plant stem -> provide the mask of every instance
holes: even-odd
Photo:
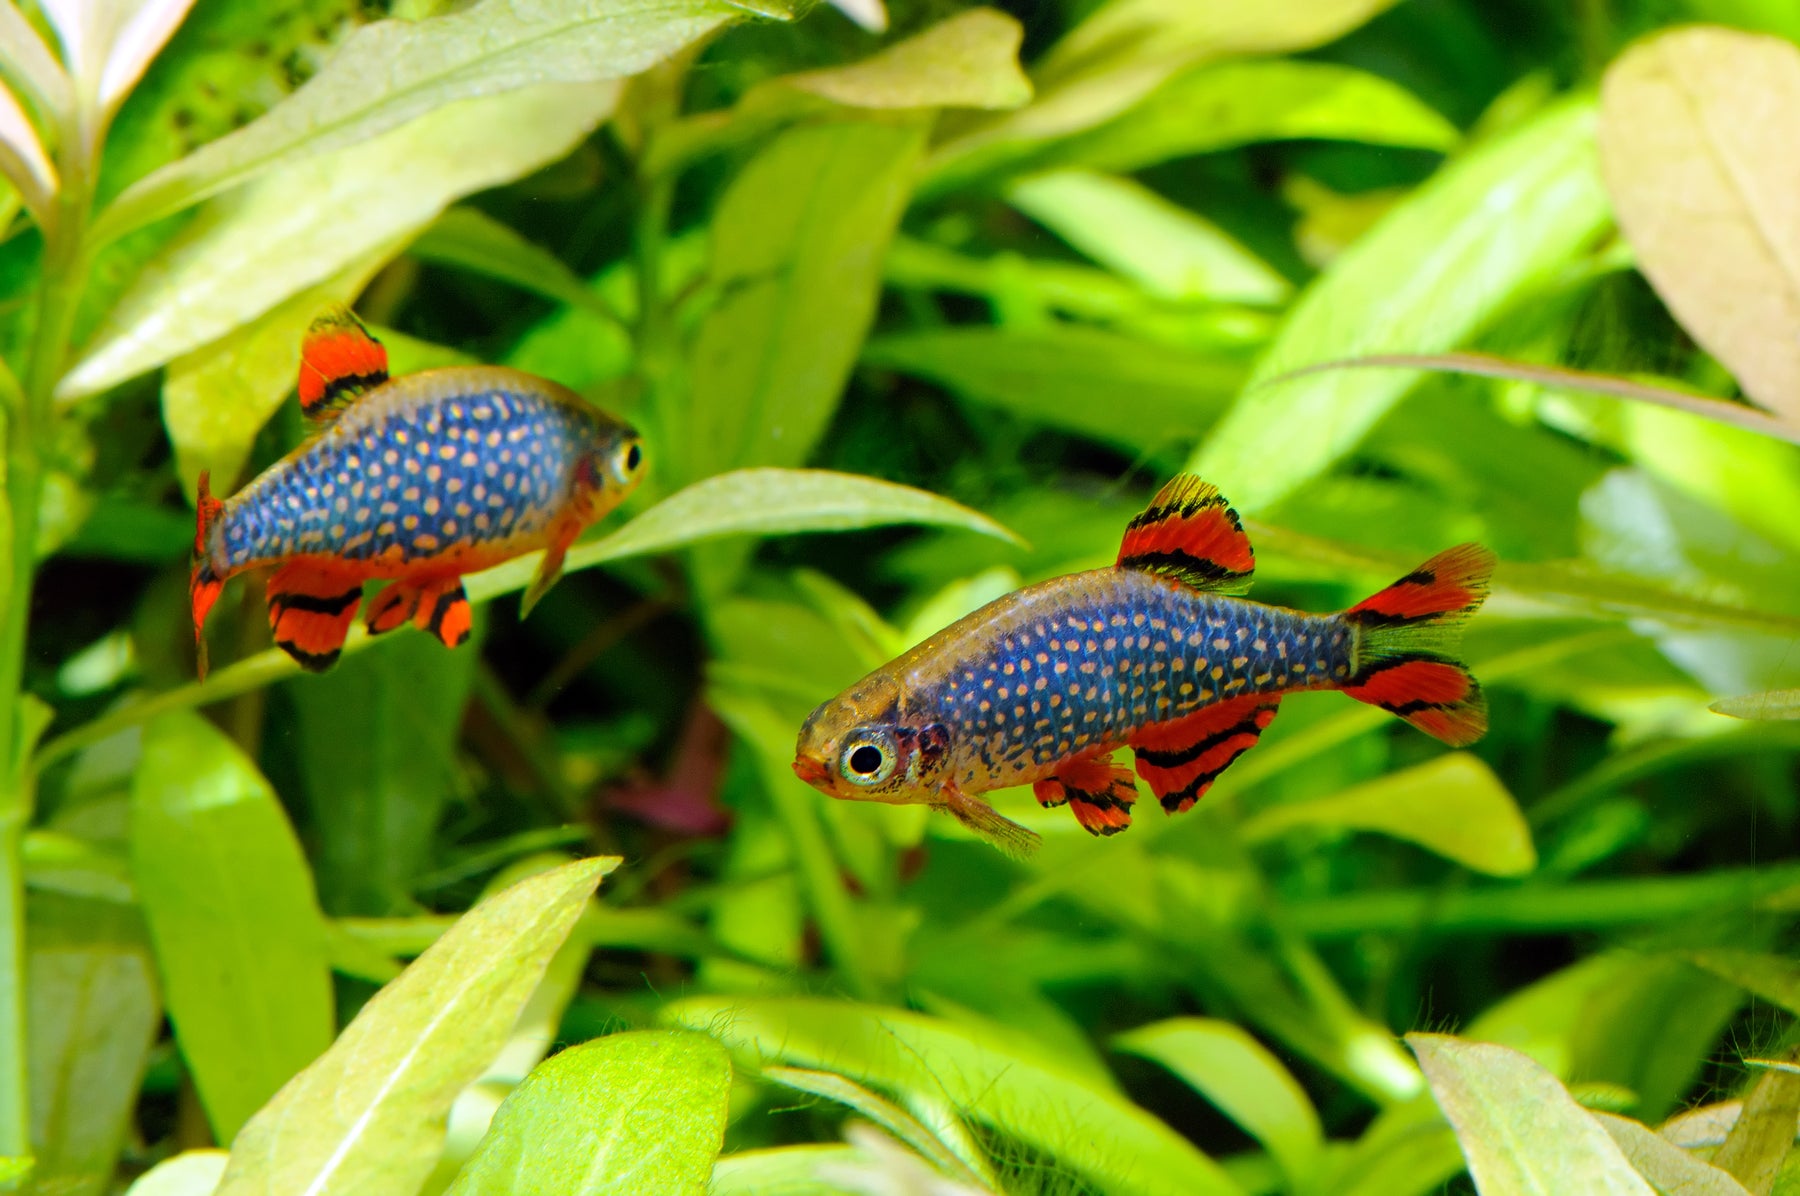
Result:
[[[24,758],[22,688],[28,623],[36,564],[36,544],[43,475],[40,447],[47,441],[54,389],[64,366],[87,267],[84,237],[91,198],[90,165],[97,161],[99,130],[78,113],[60,156],[61,187],[47,228],[34,332],[21,400],[13,406],[6,434],[6,494],[10,527],[10,575],[0,619],[0,785],[0,1156],[30,1155],[29,1079],[27,1073],[25,901],[21,841],[32,812],[33,775]]]

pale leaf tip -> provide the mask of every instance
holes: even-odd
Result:
[[[889,18],[882,0],[830,0],[831,4],[852,21],[865,30],[874,33],[885,33],[889,27]]]

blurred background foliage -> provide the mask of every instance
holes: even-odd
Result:
[[[8,442],[0,830],[0,1180],[48,1193],[358,1192],[1103,1193],[1800,1192],[1786,1161],[1797,1120],[1800,546],[1800,18],[1788,0],[1016,0],[842,0],[841,11],[702,0],[40,2],[1,8],[0,349]],[[1298,699],[1197,810],[1101,841],[1015,790],[996,803],[1046,836],[1038,858],[1013,863],[924,809],[829,803],[788,771],[797,726],[814,704],[959,615],[1023,583],[1111,561],[1124,524],[1163,478],[1191,466],[1244,512],[1260,554],[1257,599],[1321,611],[1344,606],[1450,542],[1481,539],[1505,561],[1466,654],[1492,695],[1492,733],[1460,753],[1341,698]],[[473,360],[511,364],[567,383],[645,431],[651,479],[524,624],[509,599],[479,607],[475,645],[451,654],[411,632],[352,649],[331,675],[303,678],[268,645],[257,582],[234,584],[212,620],[214,677],[193,683],[185,584],[197,471],[228,493],[300,439],[291,393],[301,330],[325,302],[354,301],[404,371]],[[522,588],[527,561],[473,581],[478,602]]]

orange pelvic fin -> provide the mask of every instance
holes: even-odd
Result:
[[[1254,553],[1238,517],[1215,487],[1190,474],[1181,474],[1166,484],[1149,504],[1127,527],[1117,562],[1118,567],[1162,574],[1198,589],[1238,594],[1249,588],[1254,568]]]
[[[293,562],[278,569],[269,580],[267,591],[270,625],[276,644],[308,671],[321,672],[333,666],[339,655],[363,593],[360,581],[343,572],[311,562]]]
[[[327,424],[354,402],[356,398],[386,381],[388,365],[386,350],[347,306],[333,305],[313,320],[303,340],[298,382],[298,396],[303,415],[315,424]]]
[[[382,591],[371,603],[367,618],[370,634],[384,634],[410,622],[435,636],[448,647],[455,648],[467,641],[472,631],[472,610],[460,578],[450,577],[421,583],[395,582]]]
[[[1112,835],[1125,830],[1131,823],[1131,808],[1137,797],[1136,785],[1130,770],[1113,763],[1111,755],[1079,758],[1064,764],[1054,776],[1034,783],[1034,794],[1043,806],[1068,805],[1080,824],[1093,835]]]
[[[1391,712],[1421,730],[1453,746],[1464,746],[1482,737],[1487,727],[1486,701],[1475,678],[1454,658],[1463,625],[1485,601],[1496,559],[1491,550],[1476,544],[1463,544],[1439,554],[1392,585],[1344,612],[1341,617],[1358,629],[1355,672],[1342,688],[1347,695]]]
[[[1136,770],[1157,795],[1167,813],[1182,812],[1192,807],[1226,768],[1254,745],[1278,712],[1280,695],[1248,694],[1209,705],[1181,720],[1138,731],[1129,741],[1135,752]]]
[[[223,589],[223,581],[214,571],[211,561],[211,539],[223,513],[223,503],[211,495],[209,472],[203,470],[199,475],[196,501],[197,521],[190,577],[190,597],[195,638],[197,673],[204,680],[208,667],[208,657],[203,630],[208,615]]]

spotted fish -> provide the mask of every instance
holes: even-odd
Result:
[[[1133,749],[1136,771],[1170,814],[1190,809],[1233,761],[1256,744],[1287,693],[1332,689],[1387,710],[1447,744],[1465,745],[1486,733],[1486,701],[1472,675],[1452,657],[1463,624],[1484,602],[1495,557],[1480,545],[1466,544],[1443,552],[1376,595],[1340,613],[1310,614],[1244,600],[1255,558],[1237,515],[1214,487],[1188,474],[1173,479],[1129,525],[1114,566],[1057,578],[1016,591],[963,618],[818,707],[800,730],[794,771],[831,797],[938,807],[1011,855],[1032,851],[1038,836],[998,814],[979,796],[988,790],[1029,783],[1042,806],[1068,805],[1081,826],[1100,836],[1127,828],[1138,790],[1131,771],[1113,761],[1118,748]]]
[[[619,504],[640,480],[644,456],[636,433],[555,383],[509,368],[485,366],[453,367],[388,378],[386,350],[347,309],[335,307],[313,322],[303,343],[298,402],[317,434],[225,501],[212,497],[207,473],[201,474],[190,590],[199,672],[207,671],[203,624],[225,583],[238,573],[273,566],[266,592],[275,643],[306,669],[320,672],[335,663],[363,596],[365,580],[389,580],[368,606],[367,625],[376,634],[412,623],[455,648],[470,635],[471,615],[461,576],[533,550],[545,549],[544,561],[521,605],[524,614],[560,576],[565,551],[583,528]]]

